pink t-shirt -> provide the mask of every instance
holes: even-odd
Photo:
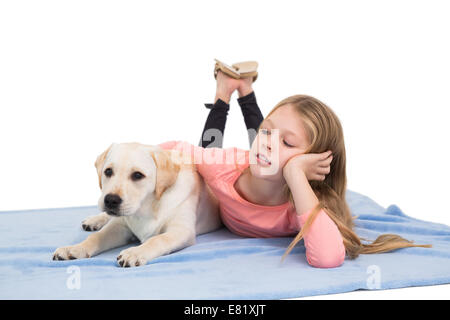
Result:
[[[169,141],[158,145],[164,149],[173,149],[191,154],[198,171],[215,195],[219,201],[220,213],[222,221],[229,230],[244,237],[284,237],[296,235],[304,224],[312,210],[298,215],[295,209],[289,202],[276,206],[265,206],[252,203],[241,197],[234,187],[236,180],[249,165],[249,151],[234,147],[230,148],[205,148],[193,145],[184,141]],[[345,250],[342,237],[336,225],[322,209],[314,221],[304,239],[307,260],[309,264],[315,267],[328,268],[340,266],[345,258]]]

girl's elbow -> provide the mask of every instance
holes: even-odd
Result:
[[[345,259],[345,249],[341,250],[340,250],[333,254],[329,253],[325,254],[321,254],[313,256],[308,256],[307,259],[308,263],[312,266],[318,268],[334,268],[338,267],[342,265]]]

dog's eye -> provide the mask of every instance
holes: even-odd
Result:
[[[105,176],[110,177],[112,176],[113,172],[114,171],[110,168],[107,168],[104,172]]]
[[[134,172],[135,173],[132,173],[131,178],[134,182],[135,181],[139,180],[145,177],[142,173],[138,172]]]

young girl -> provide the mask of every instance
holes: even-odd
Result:
[[[159,145],[165,149],[189,150],[192,154],[200,155],[200,161],[195,161],[198,170],[219,201],[221,218],[226,227],[232,232],[245,237],[284,237],[297,235],[289,246],[283,258],[288,254],[298,241],[304,239],[307,260],[310,265],[321,268],[339,267],[343,262],[346,254],[352,260],[360,254],[385,252],[400,248],[420,246],[425,248],[430,245],[417,245],[397,235],[389,234],[381,235],[372,244],[363,244],[352,230],[354,225],[350,210],[345,200],[346,182],[346,159],[343,132],[339,119],[329,107],[315,98],[305,95],[294,95],[279,102],[265,118],[261,115],[252,86],[253,78],[233,79],[220,71],[217,75],[217,90],[214,104],[205,104],[211,110],[204,127],[200,146],[195,146],[183,141],[170,141]],[[221,149],[231,94],[236,90],[240,93],[238,99],[248,132],[250,151],[233,148]],[[217,160],[211,164],[211,159]]]

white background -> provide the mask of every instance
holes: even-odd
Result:
[[[259,62],[259,76],[253,87],[264,116],[282,99],[293,94],[309,94],[325,102],[336,112],[343,126],[347,153],[348,188],[368,196],[385,207],[396,203],[408,216],[450,225],[450,210],[447,204],[450,175],[448,168],[449,148],[450,29],[449,8],[445,1],[225,1],[16,1],[0,1],[0,211],[10,210],[95,205],[100,194],[94,164],[95,158],[113,142],[135,141],[153,145],[170,140],[185,140],[197,145],[208,111],[202,104],[212,103],[215,95],[214,57],[229,64],[252,59]],[[224,147],[248,148],[247,132],[234,93],[225,132]],[[430,287],[371,292],[376,297],[450,297],[448,285]],[[355,292],[357,298],[367,297],[369,293]]]

